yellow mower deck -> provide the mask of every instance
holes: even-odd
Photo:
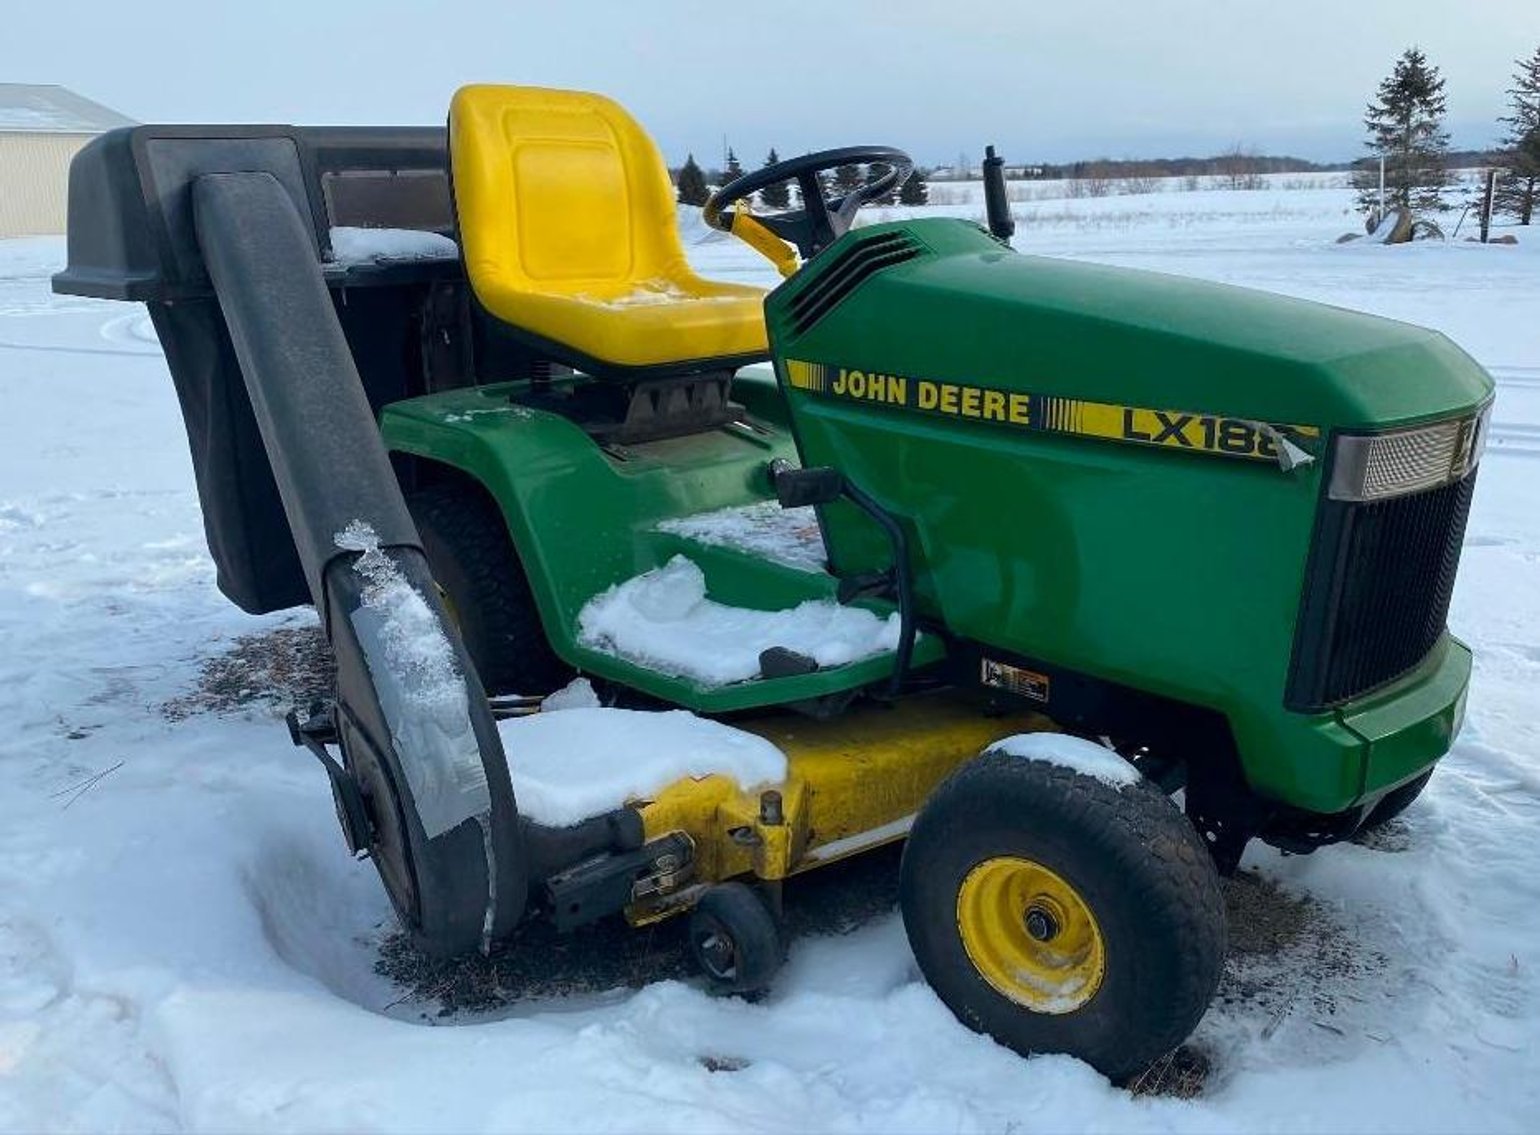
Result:
[[[905,837],[920,807],[941,780],[992,742],[1013,734],[1054,729],[1052,721],[1038,714],[991,714],[982,700],[952,691],[911,698],[892,705],[870,703],[823,722],[783,711],[732,722],[775,743],[788,757],[787,777],[779,784],[745,790],[723,775],[677,781],[640,807],[648,841],[676,831],[688,835],[696,848],[690,885],[666,895],[644,897],[626,909],[628,919],[639,926],[688,909],[710,883],[741,875],[776,882]]]

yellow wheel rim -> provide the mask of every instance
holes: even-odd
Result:
[[[1057,873],[1028,858],[1003,856],[984,860],[967,873],[958,892],[956,921],[965,950],[980,975],[1003,996],[1037,1013],[1064,1014],[1078,1010],[1095,997],[1105,973],[1105,946],[1099,925],[1081,895]]]

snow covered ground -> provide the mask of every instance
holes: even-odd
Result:
[[[188,713],[203,668],[251,631],[300,632],[303,615],[248,619],[215,592],[174,395],[142,309],[49,295],[46,275],[62,262],[62,241],[0,242],[0,1130],[751,1130],[928,1131],[1533,1130],[1540,1106],[1540,509],[1540,233],[1515,247],[1333,245],[1356,224],[1342,189],[1257,190],[1020,202],[1021,249],[1246,283],[1441,327],[1492,370],[1501,388],[1451,621],[1478,652],[1467,728],[1426,795],[1388,837],[1296,859],[1255,847],[1230,895],[1241,916],[1222,994],[1194,1037],[1211,1068],[1198,1099],[1133,1097],[1069,1058],[1020,1059],[958,1025],[919,979],[896,914],[882,910],[847,933],[802,935],[771,997],[758,1004],[712,998],[652,959],[651,944],[577,993],[500,991],[497,1013],[437,1015],[438,1005],[375,969],[391,933],[387,903],[370,867],[345,858],[321,770],[290,743],[272,708]],[[774,273],[746,247],[695,230],[691,256],[706,274],[770,284]],[[966,202],[933,211],[978,215]]]

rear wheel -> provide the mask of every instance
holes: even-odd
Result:
[[[963,1023],[1024,1054],[1058,1052],[1080,1057],[1117,1082],[1131,1077],[1182,1042],[1204,1014],[1218,983],[1226,946],[1222,897],[1211,859],[1188,822],[1161,792],[1147,781],[1118,785],[1048,761],[991,751],[953,773],[924,806],[910,836],[902,862],[901,905],[911,945],[927,981]]]
[[[509,537],[504,519],[492,500],[476,485],[445,481],[410,492],[406,500],[422,539],[426,556],[450,615],[456,624],[488,694],[546,694],[563,686],[573,673],[553,652],[545,636],[530,587]]]

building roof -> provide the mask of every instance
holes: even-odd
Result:
[[[0,132],[96,134],[121,126],[135,125],[132,120],[61,86],[0,83]]]

